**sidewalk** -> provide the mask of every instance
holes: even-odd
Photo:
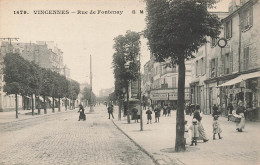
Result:
[[[220,135],[224,138],[220,140],[219,139],[213,140],[212,127],[212,116],[208,115],[202,115],[202,123],[209,140],[207,143],[199,142],[197,146],[192,146],[186,145],[186,152],[177,153],[174,151],[176,128],[175,130],[176,122],[176,111],[172,111],[171,117],[160,117],[160,123],[154,123],[154,112],[153,115],[153,124],[147,124],[145,109],[143,112],[143,131],[140,131],[140,123],[135,123],[131,119],[131,124],[127,124],[126,117],[122,117],[122,121],[118,121],[116,117],[113,121],[119,128],[152,157],[156,160],[158,164],[164,165],[168,164],[189,165],[218,165],[222,164],[235,165],[253,165],[260,164],[260,122],[246,122],[246,127],[242,133],[236,131],[235,123],[227,120],[225,117],[220,117],[219,119],[223,133]],[[189,125],[192,120],[192,116],[184,115]],[[115,117],[118,113],[116,107],[114,115]],[[190,145],[190,138],[186,140]]]
[[[37,115],[38,111],[36,108],[34,111],[34,116],[32,116],[32,110],[18,110],[18,118],[16,118],[16,113],[14,109],[14,111],[4,112],[0,112],[0,124],[16,121],[25,120],[27,119],[40,117],[44,115],[52,115],[58,113],[65,112],[70,111],[72,110],[68,110],[70,109],[65,110],[65,107],[61,107],[61,111],[59,112],[57,107],[56,109],[55,107],[55,111],[53,114],[52,109],[47,109],[47,114],[44,114],[44,110],[42,108],[39,116],[38,113]]]

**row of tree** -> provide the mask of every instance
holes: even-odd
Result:
[[[127,119],[128,123],[130,123],[129,108],[128,110],[129,104],[129,93],[128,88],[130,81],[134,81],[138,79],[139,77],[139,70],[140,66],[139,63],[138,58],[140,51],[140,34],[136,32],[128,31],[127,31],[125,35],[120,35],[114,38],[114,44],[113,49],[114,47],[115,52],[113,55],[113,61],[112,63],[114,71],[115,85],[115,96],[119,102],[119,112],[121,112],[122,105],[121,98],[124,93],[126,93],[127,97]],[[121,113],[119,113],[119,121],[121,118]]]
[[[74,102],[77,98],[80,91],[79,83],[73,80],[69,80],[64,76],[63,76],[58,73],[54,72],[49,69],[42,68],[38,65],[33,62],[30,62],[26,60],[17,53],[7,53],[4,58],[4,82],[5,80],[4,91],[8,94],[14,94],[16,99],[16,118],[18,118],[18,104],[17,95],[26,96],[31,97],[32,101],[32,116],[34,113],[34,95],[39,102],[39,97],[42,96],[44,101],[44,113],[47,113],[46,106],[46,97],[52,97],[53,101],[52,109],[54,113],[54,102],[55,98],[59,98],[58,104],[59,112],[60,110],[60,102],[61,98],[68,98]],[[65,104],[66,108],[67,110],[67,104]],[[40,109],[37,110],[40,111]]]

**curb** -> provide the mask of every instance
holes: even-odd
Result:
[[[22,119],[18,117],[17,119],[19,120],[16,120],[3,123],[1,124],[7,124],[15,122],[24,121],[33,119],[47,116],[55,115],[61,113],[66,113],[74,111],[76,109],[73,110],[71,110],[69,111],[70,110],[58,112],[57,110],[58,113],[54,112],[56,113],[50,113],[46,114],[36,115],[32,116],[32,114],[30,118],[25,118],[23,119],[22,117]]]
[[[157,165],[160,165],[160,163],[155,159],[153,155],[152,155],[142,147],[136,142],[128,135],[112,120],[113,123],[117,128],[119,130],[128,138],[131,140],[129,141],[131,141],[143,152],[151,158],[153,162]]]

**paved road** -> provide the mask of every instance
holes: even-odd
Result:
[[[77,121],[79,115],[76,110],[54,114],[56,115],[44,116],[2,124],[0,124],[0,164],[49,164],[106,164],[110,165],[117,164],[132,164],[149,165],[154,164],[152,160],[136,146],[124,135],[119,131],[107,117],[106,110],[102,107],[95,107],[95,114],[87,114],[87,121]]]

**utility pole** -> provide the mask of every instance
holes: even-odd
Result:
[[[9,38],[0,38],[2,40],[8,40],[9,42],[9,52],[11,52],[11,44],[12,40],[14,40],[18,41],[19,38],[11,38],[7,37]]]
[[[90,103],[89,101],[90,107],[90,112],[94,112],[92,100],[92,59],[90,54]]]

